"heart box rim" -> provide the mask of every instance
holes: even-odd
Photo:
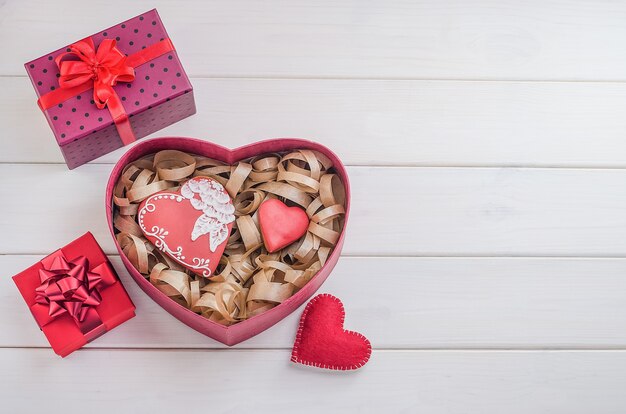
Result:
[[[309,299],[319,288],[330,274],[339,259],[343,245],[350,211],[351,197],[349,178],[345,167],[337,155],[324,145],[304,139],[296,138],[276,138],[259,141],[232,149],[201,139],[186,137],[162,137],[142,141],[128,150],[116,163],[108,179],[105,196],[105,203],[108,226],[121,259],[130,275],[144,292],[171,315],[195,330],[226,345],[231,346],[250,338],[278,323]],[[265,312],[230,326],[225,326],[209,320],[177,303],[160,291],[137,271],[123,252],[116,238],[113,223],[113,193],[115,185],[119,179],[125,166],[143,156],[166,149],[183,151],[208,157],[231,164],[240,160],[263,154],[301,149],[317,150],[332,161],[335,172],[341,180],[345,189],[345,211],[344,224],[339,238],[325,264],[302,289],[280,304]]]

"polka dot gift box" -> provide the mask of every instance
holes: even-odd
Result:
[[[37,101],[53,132],[69,168],[74,168],[172,124],[191,115],[196,112],[192,86],[155,8],[150,11],[57,50],[24,64],[38,96]]]

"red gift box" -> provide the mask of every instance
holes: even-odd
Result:
[[[135,316],[135,307],[106,256],[90,232],[84,235],[13,277],[15,283],[39,326],[47,338],[55,353],[63,357],[131,318]]]

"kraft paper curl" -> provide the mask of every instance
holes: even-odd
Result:
[[[332,162],[318,151],[306,150],[261,155],[230,165],[208,158],[173,150],[164,150],[140,159],[126,166],[114,190],[114,224],[117,240],[126,256],[137,270],[162,292],[181,305],[217,323],[230,325],[268,310],[281,303],[302,288],[324,265],[341,233],[345,211],[345,192],[341,180],[332,171]],[[208,176],[220,182],[233,199],[236,219],[224,253],[214,274],[208,278],[193,274],[161,252],[144,237],[136,219],[139,203],[151,195],[163,190],[176,191],[185,180],[197,176]],[[297,205],[305,209],[310,221],[307,233],[298,241],[275,253],[269,254],[263,243],[256,212],[263,201],[270,198],[278,198],[290,205]]]

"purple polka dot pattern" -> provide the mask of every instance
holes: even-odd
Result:
[[[113,88],[121,98],[126,113],[131,117],[130,121],[137,138],[141,138],[195,113],[195,106],[192,87],[175,50],[135,68],[135,80],[131,83],[120,83]],[[45,111],[46,116],[69,167],[73,168],[123,146],[108,109],[98,109],[93,102],[93,90],[89,90]],[[151,11],[97,33],[92,36],[97,47],[104,38],[119,38],[118,48],[126,54],[132,54],[163,39],[168,36],[156,10]],[[54,61],[55,57],[66,51],[66,47],[24,64],[38,97],[43,95],[59,87],[58,82],[59,71]]]
[[[146,136],[153,132],[164,128],[195,113],[195,105],[193,93],[187,93],[165,102],[158,106],[134,115],[131,121],[135,134],[138,139]],[[112,122],[106,127],[98,130],[82,138],[61,146],[62,152],[68,167],[72,169],[124,146]]]

